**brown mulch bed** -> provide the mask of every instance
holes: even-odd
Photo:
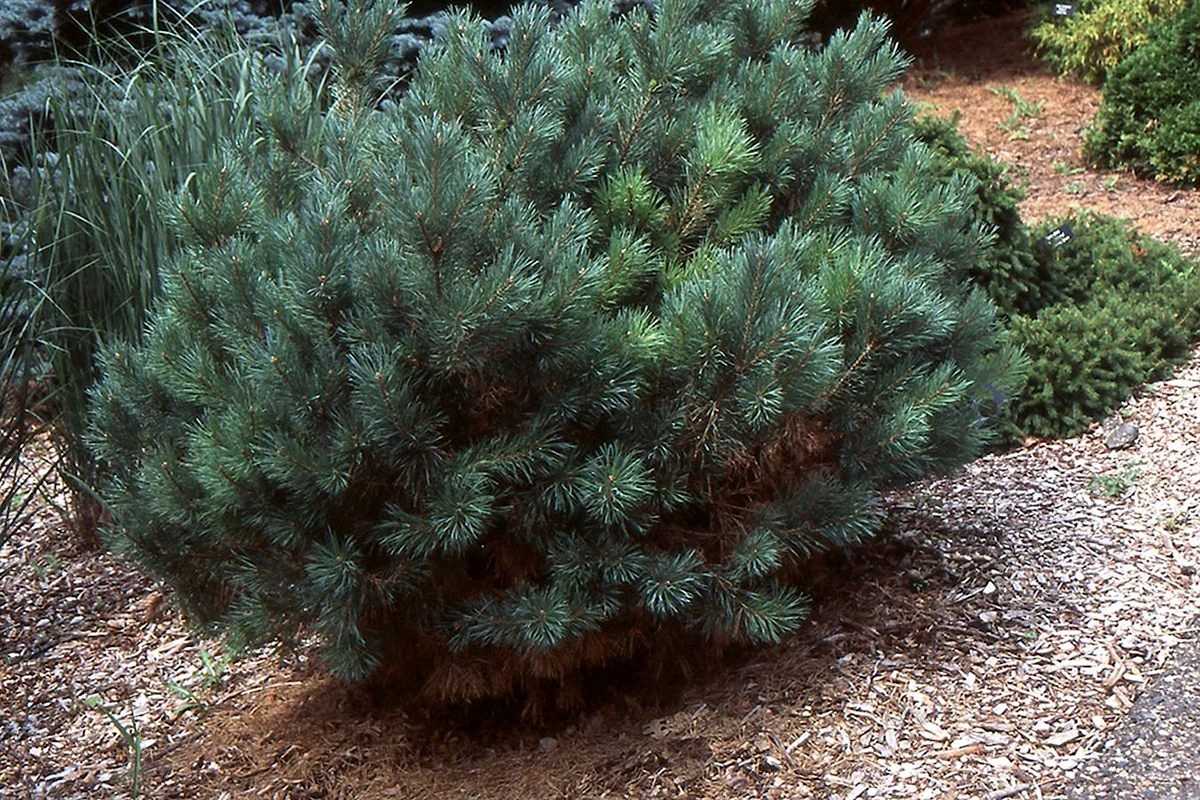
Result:
[[[85,548],[66,532],[47,503],[0,552],[0,798],[130,796],[130,767],[139,762],[141,797],[177,798],[523,798],[676,797],[705,798],[1055,798],[1086,779],[1144,687],[1170,666],[1177,644],[1195,638],[1200,599],[1193,584],[1200,548],[1200,357],[1170,380],[1147,387],[1120,412],[1142,432],[1133,449],[1109,452],[1100,431],[978,460],[953,476],[920,484],[892,496],[886,534],[830,568],[808,628],[783,647],[733,658],[714,674],[667,693],[626,686],[575,719],[545,727],[480,720],[429,719],[417,710],[389,707],[332,683],[303,651],[267,653],[226,665],[218,644],[195,637],[157,587],[114,557]],[[1199,196],[1120,176],[1078,172],[1078,135],[1096,102],[1094,89],[1056,80],[1022,54],[1019,15],[954,31],[931,46],[905,87],[946,113],[961,107],[970,140],[1017,164],[1031,184],[1023,211],[1032,219],[1078,206],[1132,217],[1144,231],[1193,248]],[[1018,138],[995,126],[1009,118],[1013,104],[990,87],[1008,86],[1045,109]]]
[[[1188,191],[1136,177],[1127,171],[1113,172],[1091,170],[1081,156],[1082,135],[1100,102],[1098,89],[1073,80],[1057,78],[1031,57],[1020,35],[1029,13],[1020,12],[1003,17],[947,30],[914,52],[915,63],[902,84],[907,94],[942,117],[961,111],[960,129],[973,145],[1013,166],[1013,182],[1027,187],[1028,195],[1021,205],[1022,217],[1031,222],[1081,209],[1130,218],[1142,233],[1176,243],[1190,253],[1200,252],[1200,192]],[[1017,113],[1015,98],[1041,110],[1038,116]]]

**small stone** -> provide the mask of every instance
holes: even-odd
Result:
[[[557,748],[558,744],[557,738],[549,737],[541,738],[538,743],[539,748],[544,752],[551,752]]]
[[[1139,435],[1139,429],[1133,424],[1108,420],[1114,424],[1105,425],[1106,434],[1105,445],[1109,450],[1118,450],[1130,448],[1136,443]]]
[[[143,623],[149,623],[157,620],[160,615],[164,598],[163,592],[159,591],[155,591],[148,596],[142,618]]]

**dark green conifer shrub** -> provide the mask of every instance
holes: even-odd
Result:
[[[1074,435],[1118,406],[1137,386],[1163,376],[1188,356],[1189,344],[1200,339],[1196,305],[1200,297],[1200,279],[1194,262],[1182,256],[1177,248],[1137,234],[1127,221],[1091,214],[1047,221],[1032,231],[1020,218],[1018,204],[1024,194],[1008,182],[1006,166],[972,150],[958,131],[955,119],[926,116],[913,121],[918,137],[931,146],[937,171],[946,177],[966,173],[975,179],[977,187],[971,209],[976,221],[995,227],[997,242],[985,258],[967,266],[966,274],[989,294],[1008,323],[1013,343],[1021,347],[1032,360],[1026,384],[1009,407],[1011,423],[1006,439],[1014,440],[1023,433],[1053,438]],[[1045,243],[1045,234],[1065,223],[1075,236],[1057,249]]]
[[[1038,229],[1040,236],[1066,222],[1075,236],[1056,249],[1043,245],[1038,256],[1057,278],[1055,290],[1060,299],[1036,311],[1010,315],[1011,335],[1032,361],[1026,385],[1015,403],[1014,416],[1022,431],[1041,436],[1074,435],[1113,410],[1141,384],[1167,376],[1172,368],[1188,359],[1191,344],[1200,339],[1200,270],[1176,248],[1138,234],[1127,221],[1089,213],[1045,222]]]
[[[1200,4],[1189,3],[1178,15],[1160,20],[1153,28],[1148,42],[1133,52],[1113,68],[1102,90],[1101,104],[1085,135],[1084,153],[1097,165],[1108,168],[1128,166],[1138,174],[1190,186],[1200,182]]]
[[[977,285],[983,288],[1005,314],[1033,312],[1059,299],[1055,285],[1055,277],[1037,257],[1031,232],[1020,216],[1019,206],[1025,191],[1011,182],[1009,166],[971,148],[957,128],[960,115],[957,111],[949,118],[924,113],[914,119],[913,126],[918,139],[933,149],[933,168],[945,181],[960,176],[970,176],[976,186],[970,210],[976,222],[995,230],[995,243],[982,260],[966,265],[965,274]]]
[[[348,680],[408,676],[431,698],[462,700],[558,684],[564,675],[691,635],[713,642],[777,643],[803,620],[806,558],[869,537],[880,524],[880,488],[963,463],[989,441],[988,403],[1020,377],[987,297],[961,279],[989,242],[970,216],[971,181],[932,172],[930,151],[912,139],[904,97],[888,90],[904,64],[880,22],[865,18],[816,53],[796,44],[809,2],[662,0],[653,19],[641,8],[616,17],[607,3],[584,3],[552,27],[546,10],[518,10],[506,51],[494,52],[478,20],[455,14],[442,49],[423,58],[404,97],[379,107],[375,68],[396,15],[387,2],[329,6],[323,16],[337,78],[330,90],[258,70],[246,99],[258,127],[185,182],[171,205],[181,241],[141,344],[109,345],[93,395],[94,445],[113,478],[104,491],[116,519],[111,541],[172,587],[195,619],[246,643],[315,631],[334,673]]]

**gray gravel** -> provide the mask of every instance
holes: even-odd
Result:
[[[1200,798],[1200,643],[1194,640],[1179,645],[1166,670],[1154,679],[1138,696],[1126,722],[1116,729],[1101,758],[1083,769],[1080,782],[1066,791],[1067,800],[1146,800],[1164,798]]]

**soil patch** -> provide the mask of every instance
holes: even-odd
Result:
[[[960,111],[960,129],[973,145],[1013,166],[1013,182],[1026,187],[1027,197],[1021,204],[1022,217],[1031,223],[1082,209],[1130,218],[1143,233],[1177,243],[1191,254],[1200,251],[1200,235],[1195,224],[1200,217],[1200,194],[1141,179],[1128,172],[1097,171],[1088,167],[1081,154],[1082,135],[1099,104],[1099,89],[1068,79],[1057,78],[1032,56],[1021,35],[1030,12],[1022,11],[1000,18],[949,29],[924,41],[914,54],[915,62],[902,84],[911,97],[942,117]]]

